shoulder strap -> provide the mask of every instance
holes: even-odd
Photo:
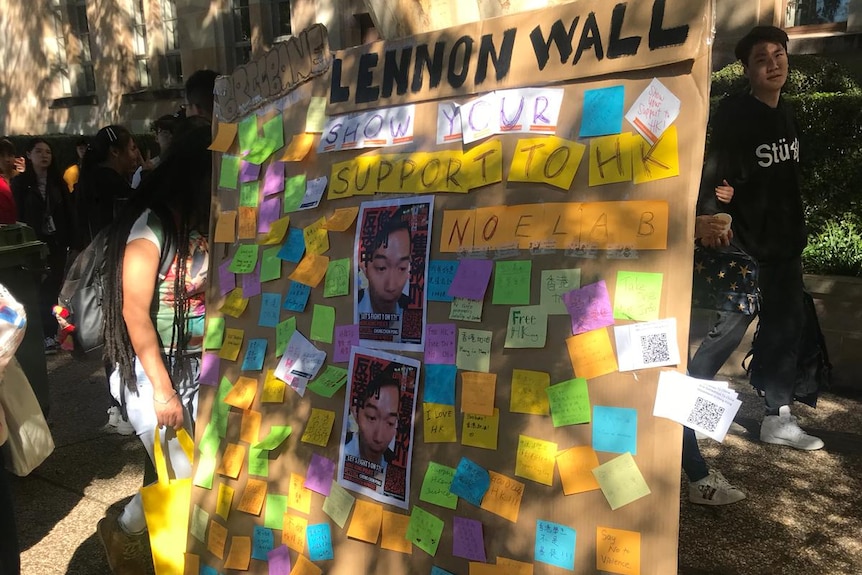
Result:
[[[177,250],[173,239],[173,235],[167,231],[164,235],[165,239],[160,256],[160,264],[158,272],[159,281],[163,281],[167,275],[176,256]]]

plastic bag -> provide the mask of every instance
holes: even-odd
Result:
[[[43,462],[54,451],[54,443],[51,433],[32,388],[17,360],[13,357],[7,366],[5,373],[0,383],[0,408],[4,412],[8,437],[5,448],[9,450],[10,457],[7,463],[10,470],[17,475],[26,476]]]

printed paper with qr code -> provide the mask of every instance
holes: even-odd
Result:
[[[737,393],[724,382],[716,382],[689,377],[677,372],[664,371],[660,374],[653,414],[654,416],[667,418],[700,432],[719,442],[722,442],[741,404]]]
[[[678,365],[680,361],[680,354],[676,334],[676,318],[670,318],[661,320],[614,326],[614,333],[618,358],[619,372],[655,367]]]

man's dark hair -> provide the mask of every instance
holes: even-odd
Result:
[[[395,363],[389,363],[386,367],[375,376],[371,380],[357,398],[356,409],[362,409],[366,402],[372,397],[379,395],[381,388],[392,386],[398,389],[400,398],[401,382],[401,372],[400,367],[397,369]]]
[[[176,123],[177,119],[174,114],[168,114],[160,117],[152,123],[151,130],[157,133],[160,131],[165,131],[173,133],[174,124]]]
[[[88,146],[90,142],[88,138],[87,137],[82,135],[77,138],[75,144],[76,147],[83,146]]]
[[[392,234],[400,230],[406,230],[408,235],[410,246],[412,246],[413,240],[409,218],[409,214],[410,208],[406,208],[402,207],[382,222],[375,234],[367,245],[363,255],[363,261],[366,263],[372,261],[374,252],[378,249],[388,246],[389,238]]]
[[[4,139],[0,139],[0,155],[9,155],[16,156],[16,150],[15,146],[12,141],[6,138],[2,138]]]
[[[213,103],[214,97],[213,91],[216,78],[219,74],[212,70],[198,70],[189,77],[185,84],[185,93],[188,104],[193,105],[206,111],[208,116],[212,116],[214,107]]]
[[[774,26],[756,26],[749,31],[737,44],[735,48],[735,56],[741,61],[744,66],[748,66],[748,60],[754,47],[758,44],[764,42],[770,42],[780,44],[787,50],[788,37],[787,33],[783,30]]]

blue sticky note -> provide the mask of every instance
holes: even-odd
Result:
[[[423,401],[427,403],[434,403],[448,405],[455,405],[455,384],[457,365],[433,364],[425,364],[425,384],[423,397]]]
[[[334,556],[332,544],[330,526],[328,522],[320,524],[308,525],[306,531],[306,536],[310,559],[313,561],[332,560]]]
[[[288,231],[288,235],[286,240],[279,251],[277,257],[287,262],[297,263],[301,260],[305,250],[305,240],[301,229],[291,227]]]
[[[574,571],[574,566],[576,535],[575,529],[555,523],[539,520],[537,524],[534,554],[534,560],[565,569]]]
[[[458,261],[435,260],[431,260],[429,264],[428,280],[427,301],[433,301],[452,302],[454,298],[447,293],[458,268]]]
[[[630,408],[609,407],[596,405],[593,409],[593,418],[592,422],[593,430],[592,446],[594,450],[616,453],[630,452],[632,455],[636,455],[637,447],[637,410]]]
[[[261,371],[263,367],[268,340],[264,338],[259,339],[250,339],[248,345],[241,368],[242,371]]]
[[[280,317],[281,297],[280,293],[265,292],[261,296],[261,305],[259,317],[259,326],[275,328],[279,321]]]
[[[450,492],[464,499],[475,506],[479,507],[484,496],[490,486],[490,476],[487,470],[467,458],[462,457],[456,469],[450,488]]]
[[[286,310],[297,312],[303,312],[307,304],[312,287],[293,281],[285,298],[283,308]]]
[[[579,133],[579,137],[590,137],[617,134],[621,133],[624,110],[624,86],[614,86],[605,88],[586,90],[584,94],[584,99],[581,128]]]
[[[205,565],[200,565],[199,575],[219,575],[218,571],[213,567]]]
[[[454,574],[446,570],[436,566],[432,566],[432,569],[430,575],[454,575]]]
[[[258,560],[267,561],[267,555],[274,547],[274,535],[272,530],[263,526],[257,525],[254,527],[253,534],[252,553],[251,557]]]

